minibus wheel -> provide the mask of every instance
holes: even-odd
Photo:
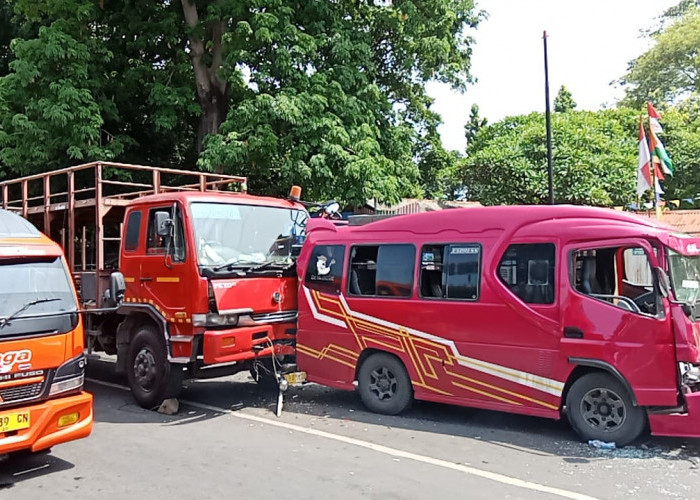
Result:
[[[394,356],[384,353],[377,353],[369,356],[362,364],[358,372],[358,391],[363,402],[367,408],[374,412],[392,415],[397,415],[409,407],[413,399],[413,390],[410,378],[402,362]]]
[[[154,408],[161,404],[164,399],[176,397],[181,388],[183,375],[182,368],[176,365],[171,365],[168,361],[162,336],[151,325],[143,325],[137,329],[129,345],[127,364],[127,378],[134,398],[143,408],[150,409]]]
[[[644,409],[633,404],[631,396],[628,391],[621,382],[609,374],[597,372],[587,374],[579,378],[572,384],[566,399],[567,415],[572,428],[585,440],[598,440],[608,442],[615,442],[617,446],[624,446],[635,440],[644,429],[646,421]]]

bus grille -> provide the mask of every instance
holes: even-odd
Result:
[[[5,404],[17,401],[21,401],[38,397],[42,392],[44,381],[36,383],[16,386],[0,390],[0,396]]]

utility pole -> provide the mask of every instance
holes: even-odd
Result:
[[[548,190],[549,204],[554,205],[553,186],[552,152],[551,126],[550,107],[548,72],[547,39],[547,32],[543,30],[544,56],[545,86],[546,110],[546,124],[547,146],[547,157],[548,179]]]

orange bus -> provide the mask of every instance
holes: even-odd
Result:
[[[24,219],[10,211],[0,210],[0,455],[21,451],[38,452],[64,442],[89,436],[93,423],[92,395],[83,391],[85,364],[83,330],[76,293],[61,248]]]

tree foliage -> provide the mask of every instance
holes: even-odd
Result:
[[[668,11],[662,19],[661,27],[650,35],[655,43],[649,50],[631,62],[628,73],[620,81],[626,88],[626,95],[622,105],[638,108],[646,101],[673,103],[693,95],[697,95],[700,90],[700,9],[697,1],[685,1]]]
[[[595,112],[573,111],[552,115],[554,197],[556,202],[605,206],[622,205],[634,200],[635,194],[638,114],[634,110],[621,109]],[[510,117],[480,129],[474,141],[467,149],[467,156],[459,170],[459,175],[471,197],[485,204],[534,204],[547,203],[548,192],[544,114],[533,113],[525,116]]]
[[[7,0],[0,12],[0,26],[11,25],[11,35],[0,35],[0,46],[13,36],[7,76],[0,75],[0,161],[13,175],[45,170],[85,160],[110,159],[198,168],[250,176],[252,191],[274,194],[286,193],[290,183],[303,183],[310,198],[334,197],[350,202],[363,202],[370,197],[389,202],[433,184],[432,168],[422,168],[442,154],[436,130],[440,118],[430,110],[432,102],[425,92],[425,83],[432,78],[462,89],[468,83],[472,41],[469,34],[481,17],[472,0],[427,0],[304,2],[285,0],[183,0],[179,2]]]
[[[476,104],[472,104],[468,120],[465,126],[465,137],[467,141],[467,145],[474,140],[479,129],[485,126],[488,122],[486,118],[481,118],[479,115],[479,106]]]
[[[562,85],[559,90],[557,95],[554,100],[554,111],[556,112],[563,113],[574,110],[577,106],[570,91],[563,85]]]

